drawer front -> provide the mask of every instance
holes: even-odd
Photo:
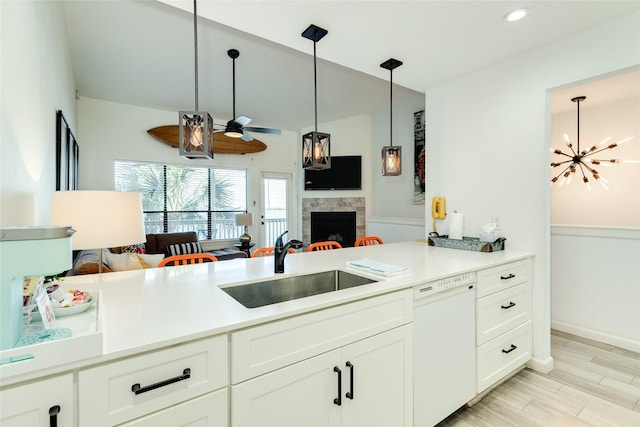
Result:
[[[215,392],[196,398],[164,410],[162,410],[121,425],[121,427],[147,427],[170,426],[197,426],[220,427],[228,427],[228,390],[225,388]]]
[[[411,289],[392,293],[314,312],[233,333],[231,337],[232,369],[232,383],[236,384],[240,382],[344,345],[413,321],[413,305]]]
[[[531,261],[528,259],[502,265],[477,272],[477,297],[482,297],[516,285],[530,281],[531,275]]]
[[[477,351],[477,392],[480,393],[531,359],[532,354],[531,345],[531,320],[509,332],[479,347]]]
[[[514,327],[531,319],[531,306],[530,283],[524,283],[476,300],[476,344],[481,345],[491,340],[508,331]]]
[[[139,417],[228,385],[228,350],[227,335],[192,342],[84,370],[79,371],[79,424],[92,426],[113,425]],[[139,387],[137,395],[134,391],[136,383]]]

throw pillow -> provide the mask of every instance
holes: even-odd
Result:
[[[143,268],[153,268],[157,267],[160,262],[164,258],[164,254],[136,254],[142,264]]]
[[[202,253],[203,251],[202,247],[200,242],[191,242],[187,243],[184,243],[169,245],[166,248],[166,255],[169,256],[189,254],[198,253]]]
[[[137,243],[139,244],[135,244],[124,246],[123,245],[120,249],[120,253],[131,252],[129,253],[145,254],[146,252],[145,247],[145,243]]]
[[[142,269],[143,267],[138,258],[137,254],[128,252],[119,254],[107,253],[106,261],[109,267],[113,271],[124,271]]]
[[[98,250],[83,250],[78,253],[73,265],[72,273],[76,275],[91,274],[99,273],[98,254]],[[106,264],[106,254],[110,252],[106,250],[103,250],[103,272],[112,272]]]

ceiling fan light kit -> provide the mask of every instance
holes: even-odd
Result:
[[[331,168],[330,145],[330,134],[326,133],[318,132],[317,107],[317,84],[316,43],[322,39],[329,31],[312,24],[302,33],[302,37],[312,40],[314,48],[313,54],[314,60],[314,99],[315,121],[315,131],[303,135],[302,140],[302,159],[303,169],[314,170],[321,170]]]
[[[258,127],[250,127],[246,126],[251,122],[252,119],[246,116],[236,117],[235,99],[236,85],[235,60],[240,56],[240,52],[236,49],[228,49],[227,54],[232,60],[232,71],[233,81],[232,79],[233,106],[232,113],[233,119],[228,121],[224,130],[224,135],[233,138],[241,138],[247,142],[252,141],[254,138],[244,130],[262,133],[278,134],[282,133],[279,129],[275,129]]]
[[[404,63],[394,58],[391,58],[379,65],[381,67],[390,71],[390,145],[382,147],[381,156],[382,176],[397,176],[401,175],[401,146],[393,146],[393,129],[392,125],[393,121],[393,70]]]
[[[194,111],[179,111],[179,155],[191,159],[213,159],[214,155],[213,140],[213,119],[210,114],[205,111],[199,111],[198,104],[198,50],[197,27],[197,0],[194,0],[194,24],[195,92],[195,107]]]

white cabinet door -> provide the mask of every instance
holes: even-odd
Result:
[[[374,426],[412,426],[412,325],[409,324],[348,345],[244,382],[232,387],[232,423],[234,427],[280,427]]]
[[[413,426],[413,397],[412,324],[409,324],[346,346],[342,349],[343,388],[342,427],[373,426]],[[346,393],[352,393],[351,398],[347,397]],[[353,372],[353,382],[350,380]]]
[[[20,386],[6,388],[0,391],[0,426],[5,427],[44,426],[54,425],[54,418],[58,427],[72,427],[74,423],[73,377],[71,373]]]
[[[228,427],[228,410],[227,387],[215,392],[196,398],[121,425],[121,427],[155,427],[162,426],[185,427]]]
[[[339,425],[340,407],[332,403],[338,396],[338,375],[333,368],[340,366],[340,350],[334,350],[244,382],[232,387],[231,417],[233,426],[240,427],[258,426],[263,427],[323,427]]]

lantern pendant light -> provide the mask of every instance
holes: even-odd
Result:
[[[194,40],[195,62],[195,107],[194,111],[179,111],[179,155],[191,159],[213,159],[214,155],[213,140],[213,133],[214,129],[212,116],[207,111],[198,111],[198,50],[197,27],[197,15],[196,0],[194,0]]]
[[[390,71],[390,145],[382,148],[381,156],[382,176],[396,176],[401,175],[401,146],[393,146],[393,133],[392,129],[393,117],[393,70],[403,64],[402,62],[393,58],[391,58],[379,65]]]
[[[330,134],[316,131],[318,127],[317,112],[317,78],[316,55],[316,43],[322,39],[329,31],[311,24],[302,34],[302,36],[313,41],[314,45],[314,95],[315,117],[315,131],[303,135],[302,140],[302,159],[303,169],[314,170],[322,170],[331,168],[330,145]]]

